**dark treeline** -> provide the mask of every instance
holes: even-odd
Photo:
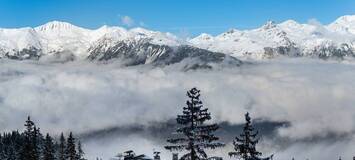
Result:
[[[85,160],[83,150],[82,150],[80,141],[76,140],[71,132],[67,138],[62,133],[58,141],[48,134],[44,135],[40,132],[40,128],[38,128],[29,116],[25,123],[25,130],[22,132],[16,131],[0,134],[0,159],[3,160]]]

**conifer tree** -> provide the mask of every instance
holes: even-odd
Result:
[[[51,136],[47,133],[44,144],[43,156],[43,160],[55,160],[55,153],[53,141],[52,137],[49,137]]]
[[[3,141],[4,137],[3,139],[1,132],[0,134],[0,159],[5,159],[6,158],[4,153],[4,149],[5,147],[3,143]]]
[[[66,160],[66,147],[65,138],[63,133],[61,133],[59,145],[58,150],[58,159],[61,160]]]
[[[37,147],[39,158],[39,159],[43,159],[43,155],[45,143],[45,138],[41,132],[40,133],[40,128],[38,127],[37,143],[38,147]]]
[[[164,146],[166,149],[172,151],[180,151],[185,150],[189,152],[182,156],[180,160],[201,160],[209,158],[204,150],[205,149],[213,149],[224,146],[224,143],[216,142],[220,139],[212,134],[220,127],[216,124],[204,124],[204,122],[211,119],[211,114],[209,113],[207,108],[203,108],[202,100],[201,102],[200,98],[200,90],[193,88],[187,92],[188,99],[186,103],[187,107],[183,107],[183,114],[177,116],[177,122],[181,127],[176,130],[178,137],[166,140],[173,145]]]
[[[80,160],[85,160],[84,155],[85,154],[83,150],[82,151],[82,146],[80,141],[78,141],[78,145],[77,150],[78,151],[77,155],[77,159]]]
[[[234,148],[235,151],[231,152],[229,152],[229,156],[239,158],[237,159],[252,160],[271,159],[272,159],[272,156],[265,158],[261,158],[259,157],[263,154],[262,153],[257,151],[256,149],[256,145],[259,141],[258,135],[258,131],[254,131],[254,129],[252,126],[251,119],[248,112],[247,114],[246,112],[245,117],[246,122],[243,129],[243,133],[241,133],[239,137],[237,136],[233,142]]]
[[[33,152],[33,156],[35,160],[39,160],[40,156],[40,140],[41,142],[40,137],[40,129],[35,126],[34,127],[34,128],[32,136],[32,146],[34,151]]]
[[[72,132],[70,132],[68,139],[67,137],[67,141],[66,152],[67,160],[76,160],[77,156],[76,150],[75,139],[73,136]]]
[[[14,152],[16,159],[20,159],[20,151],[23,145],[23,138],[21,134],[17,131],[13,131],[11,134],[11,138],[12,142],[11,146],[12,146],[15,152]]]
[[[33,140],[35,127],[33,120],[32,122],[29,115],[28,118],[26,121],[24,127],[25,125],[26,129],[23,134],[24,139],[23,146],[21,150],[20,157],[21,160],[37,160],[35,148],[35,144]]]

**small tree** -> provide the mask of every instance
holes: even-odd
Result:
[[[65,150],[66,152],[66,147],[65,138],[63,133],[61,133],[59,145],[58,152],[58,159],[61,160],[66,160],[66,155]]]
[[[47,133],[44,144],[43,159],[44,160],[55,160],[55,151],[52,137],[50,137],[48,133]]]
[[[29,115],[28,118],[26,121],[24,126],[26,127],[26,128],[23,134],[24,139],[23,144],[23,146],[20,152],[20,159],[25,160],[37,160],[38,158],[36,154],[36,143],[34,142],[35,132],[35,125],[33,121],[31,119]]]
[[[245,123],[242,134],[240,134],[240,137],[236,137],[233,143],[235,151],[231,152],[229,152],[229,156],[234,157],[240,158],[246,160],[251,160],[268,159],[272,159],[272,156],[271,156],[267,158],[260,158],[258,157],[262,155],[262,153],[257,151],[255,146],[259,141],[258,135],[258,131],[254,131],[254,128],[252,127],[251,120],[249,113],[246,113],[245,116],[246,123]]]
[[[71,131],[67,140],[66,152],[67,160],[76,160],[77,156],[75,142],[75,137],[74,139],[73,135]]]
[[[31,142],[32,140],[32,144],[34,149],[34,153],[33,155],[35,160],[38,160],[40,158],[41,150],[41,143],[42,139],[41,139],[42,137],[40,132],[40,128],[39,128],[35,126],[34,125],[34,129],[32,138]]]
[[[189,152],[181,157],[182,160],[198,160],[207,159],[208,157],[204,150],[205,149],[213,149],[224,146],[224,144],[219,142],[214,142],[220,139],[212,134],[220,127],[216,124],[204,124],[204,122],[211,119],[211,114],[209,113],[207,108],[203,108],[202,100],[201,102],[200,98],[200,90],[193,88],[186,93],[189,99],[186,103],[187,107],[183,107],[183,114],[177,116],[177,123],[182,126],[176,130],[179,137],[177,138],[168,139],[167,142],[171,143],[172,145],[165,146],[166,149],[172,151],[180,151],[185,150]]]
[[[85,160],[84,155],[85,154],[83,150],[82,151],[82,146],[80,141],[78,141],[78,145],[77,150],[78,151],[77,156],[78,160]]]

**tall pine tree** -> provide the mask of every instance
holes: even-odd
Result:
[[[33,121],[32,122],[29,115],[28,118],[26,121],[24,127],[25,125],[26,129],[23,134],[24,139],[23,146],[21,150],[20,157],[21,160],[38,160],[37,153],[36,155],[36,150],[35,148],[37,147],[35,141],[34,143],[35,131],[35,125]]]
[[[55,160],[55,152],[54,145],[52,137],[49,137],[51,136],[47,133],[46,137],[45,138],[44,144],[43,155],[43,160]]]
[[[172,151],[180,151],[185,150],[189,152],[180,158],[182,160],[203,160],[209,158],[204,150],[205,149],[214,149],[218,147],[223,147],[225,144],[218,142],[219,138],[212,134],[220,127],[216,124],[204,124],[204,122],[211,119],[211,114],[209,113],[207,108],[203,108],[202,100],[201,102],[200,98],[200,90],[193,88],[187,92],[188,99],[186,103],[187,107],[183,107],[183,114],[177,116],[177,122],[181,127],[176,130],[177,133],[179,133],[178,137],[166,140],[173,145],[164,146],[166,149]]]
[[[233,142],[234,148],[235,151],[231,152],[229,152],[229,156],[239,158],[237,159],[251,160],[272,159],[272,156],[265,158],[261,158],[259,157],[263,154],[262,153],[256,150],[256,145],[259,141],[258,135],[258,131],[254,131],[254,129],[252,126],[251,119],[248,112],[247,114],[246,112],[245,117],[246,122],[243,129],[243,133],[241,133],[239,137],[237,136]]]
[[[76,160],[77,158],[76,148],[75,141],[75,137],[74,139],[73,135],[71,131],[67,140],[66,152],[67,160]]]
[[[63,133],[61,133],[59,145],[58,150],[58,159],[61,160],[66,160],[66,147],[65,138]]]
[[[40,145],[41,141],[41,137],[40,130],[38,127],[34,126],[34,128],[32,138],[32,144],[34,149],[33,156],[35,160],[39,160],[40,156],[41,147]]]
[[[5,146],[3,142],[4,138],[3,139],[1,132],[0,135],[0,159],[6,159],[4,151]]]

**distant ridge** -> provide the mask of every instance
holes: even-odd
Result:
[[[325,59],[331,58],[342,59],[355,57],[355,15],[340,16],[337,20],[327,25],[315,24],[301,24],[292,20],[288,20],[282,23],[277,24],[273,21],[269,21],[264,25],[257,29],[245,30],[232,29],[219,35],[214,36],[204,33],[194,38],[187,40],[181,39],[170,33],[166,33],[139,28],[128,29],[115,26],[103,26],[97,29],[87,29],[76,26],[66,22],[56,21],[49,22],[43,25],[33,28],[28,27],[15,29],[0,29],[0,58],[21,59],[40,59],[46,57],[51,59],[68,60],[106,60],[115,59],[128,60],[130,64],[162,64],[162,59],[164,59],[164,64],[176,63],[184,60],[188,58],[198,59],[204,63],[215,62],[222,62],[224,58],[215,61],[218,56],[227,57],[230,55],[237,58],[243,58],[245,57],[257,59],[271,58],[280,56],[301,57],[309,57]],[[209,55],[209,57],[200,58],[205,55]]]

